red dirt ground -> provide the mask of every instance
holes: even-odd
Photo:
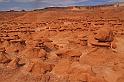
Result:
[[[0,82],[124,82],[124,7],[120,7],[116,8],[112,8],[100,9],[101,8],[82,10],[50,10],[42,11],[20,12],[0,12]]]

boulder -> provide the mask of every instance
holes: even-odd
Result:
[[[105,28],[107,27],[103,28],[102,28],[97,31],[97,33],[94,38],[100,42],[112,42],[114,40],[113,31],[109,28]]]
[[[113,32],[110,28],[104,27],[106,28],[101,28],[93,34],[93,33],[89,35],[88,40],[88,46],[94,46],[103,47],[107,47],[116,48],[116,44],[112,43],[114,42],[114,37]]]

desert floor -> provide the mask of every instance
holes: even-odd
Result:
[[[41,11],[19,12],[0,12],[0,82],[124,82],[124,7],[120,7],[116,8],[91,9],[83,10],[45,10]]]

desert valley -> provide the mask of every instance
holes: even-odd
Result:
[[[40,9],[32,11],[1,11],[0,14],[0,82],[124,82],[124,6],[118,7],[105,6],[99,7],[83,7],[79,8],[75,7],[61,8],[48,8],[40,10]]]

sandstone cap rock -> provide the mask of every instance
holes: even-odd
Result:
[[[108,27],[104,27],[106,28],[100,28],[97,32],[97,33],[94,38],[100,42],[112,42],[114,38],[113,31]]]

